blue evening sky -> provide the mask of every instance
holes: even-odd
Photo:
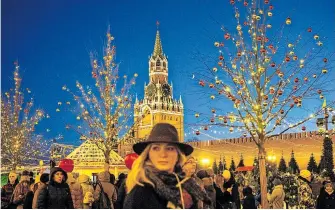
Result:
[[[158,1],[102,0],[98,1],[90,0],[59,0],[55,1],[37,0],[1,0],[1,90],[5,91],[13,86],[12,75],[14,68],[13,62],[18,59],[21,69],[21,75],[23,79],[23,87],[30,89],[35,100],[35,107],[42,108],[52,117],[42,121],[37,130],[50,139],[61,133],[65,138],[60,142],[77,145],[81,142],[75,132],[65,130],[65,123],[76,123],[75,114],[63,111],[56,112],[58,100],[64,103],[71,98],[67,92],[62,91],[62,86],[66,85],[74,91],[76,79],[84,85],[94,86],[94,81],[91,76],[89,52],[98,52],[101,56],[107,28],[110,24],[117,49],[117,61],[121,62],[120,68],[121,74],[133,75],[136,71],[139,75],[134,91],[143,99],[144,89],[144,83],[148,81],[148,56],[152,53],[156,31],[156,21],[160,21],[160,30],[164,52],[169,58],[169,80],[173,82],[175,99],[182,95],[185,108],[185,139],[195,136],[190,128],[195,123],[194,111],[205,112],[210,112],[207,99],[197,94],[198,86],[196,82],[191,80],[192,72],[199,71],[204,67],[195,55],[199,52],[216,57],[217,51],[212,44],[223,34],[219,31],[222,24],[232,29],[236,27],[233,10],[228,0],[184,0]],[[289,15],[292,19],[292,34],[298,34],[310,26],[319,30],[320,35],[329,39],[326,43],[329,51],[334,52],[334,39],[335,1],[329,0],[279,0],[270,2],[275,6],[272,25],[281,25]],[[208,132],[208,136],[199,136],[203,139],[231,137],[227,129],[216,129]],[[313,124],[309,124],[309,129],[315,129]],[[224,109],[226,105],[222,104],[221,108]],[[334,77],[334,71],[329,75]],[[328,96],[334,99],[334,95]]]

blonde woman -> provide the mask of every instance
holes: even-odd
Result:
[[[155,125],[146,141],[138,143],[133,146],[134,151],[140,156],[135,161],[129,174],[126,181],[126,185],[128,194],[125,199],[124,208],[129,209],[137,208],[149,209],[153,208],[157,209],[176,208],[197,208],[198,200],[210,204],[211,202],[207,195],[193,179],[184,177],[181,168],[185,160],[185,156],[189,155],[193,152],[193,148],[189,145],[185,144],[179,142],[178,134],[175,127],[166,123],[159,123]]]

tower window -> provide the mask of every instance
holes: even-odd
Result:
[[[157,60],[156,65],[157,66],[161,66],[160,60]]]
[[[166,120],[166,115],[164,115],[164,120]]]
[[[178,121],[178,117],[177,116],[176,121]]]

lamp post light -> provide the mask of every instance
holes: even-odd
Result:
[[[210,161],[208,158],[202,158],[201,160],[201,164],[207,169],[209,167]]]
[[[318,128],[319,134],[320,135],[321,135],[325,134],[326,136],[327,137],[334,134],[335,124],[335,116],[334,114],[331,118],[331,121],[327,120],[330,118],[329,112],[330,114],[333,110],[333,108],[331,107],[327,107],[326,103],[326,99],[323,104],[324,114],[324,116],[320,118],[317,118],[316,124],[319,129]],[[333,124],[333,129],[329,130],[328,124],[330,123]]]

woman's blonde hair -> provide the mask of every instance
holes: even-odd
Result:
[[[130,171],[127,177],[126,182],[127,193],[128,193],[137,185],[143,186],[146,183],[152,185],[154,188],[154,183],[152,183],[146,175],[145,172],[145,166],[149,165],[153,165],[149,159],[149,152],[151,148],[152,144],[149,144],[145,149],[134,162]],[[184,163],[186,159],[186,156],[181,151],[177,145],[176,147],[178,155],[178,159],[175,167],[177,166],[181,167]]]

